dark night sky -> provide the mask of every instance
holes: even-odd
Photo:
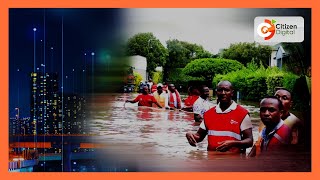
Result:
[[[41,68],[41,64],[45,62],[46,68],[46,72],[59,72],[59,83],[61,87],[62,42],[62,16],[63,18],[63,45],[64,77],[69,76],[64,82],[64,92],[76,91],[81,92],[83,87],[79,87],[79,82],[83,80],[83,69],[90,68],[92,58],[90,53],[95,51],[95,64],[99,59],[99,55],[104,51],[110,52],[121,37],[122,21],[123,10],[119,9],[10,9],[9,12],[9,117],[15,116],[15,107],[20,107],[20,117],[26,117],[30,116],[30,97],[31,93],[30,84],[30,74],[33,70],[34,66],[34,36],[33,27],[37,28],[36,35],[36,67]],[[75,69],[74,75],[71,69]],[[74,80],[75,87],[72,85]],[[87,52],[87,56],[83,55]]]

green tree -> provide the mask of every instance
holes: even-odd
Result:
[[[150,33],[139,33],[130,38],[127,42],[126,47],[126,54],[129,55],[138,55],[146,57],[147,61],[147,72],[150,74],[156,70],[154,69],[158,66],[164,66],[165,63],[167,58],[168,54],[167,50],[161,43],[153,34],[153,33],[148,32]]]
[[[187,87],[189,82],[194,81],[199,81],[203,82],[206,80],[202,77],[195,77],[187,75],[184,73],[183,72],[183,68],[177,68],[169,72],[169,77],[167,81],[176,85],[183,85],[183,87]]]
[[[186,65],[184,69],[183,68],[183,73],[190,76],[197,77],[201,77],[205,79],[210,82],[212,82],[213,77],[217,74],[224,74],[228,73],[232,71],[236,71],[242,69],[244,66],[239,62],[234,60],[226,59],[204,58],[206,59],[198,59],[193,61]]]
[[[269,46],[261,45],[256,43],[252,43],[244,42],[245,43],[241,43],[231,44],[230,47],[224,50],[221,55],[222,58],[231,59],[237,60],[243,64],[247,64],[253,60],[255,63],[259,64],[260,60],[264,66],[265,67],[269,66],[269,61],[272,50],[273,49]]]
[[[167,45],[168,53],[169,56],[164,68],[164,80],[167,81],[169,72],[177,68],[183,68],[190,62],[195,59],[204,58],[209,58],[213,56],[210,52],[207,51],[200,45],[195,44],[183,41],[180,41],[176,39],[172,39],[174,40],[170,40],[166,41]]]
[[[281,43],[281,44],[288,55],[288,56],[284,62],[284,64],[287,70],[296,74],[306,74],[306,72],[308,68],[312,64],[306,60],[304,48],[302,43]]]
[[[281,70],[276,67],[271,67],[265,68],[262,66],[258,66],[255,62],[250,62],[247,67],[240,69],[242,70],[235,71],[222,75],[219,74],[215,76],[212,83],[215,85],[222,80],[227,80],[231,82],[233,86],[234,90],[240,92],[241,99],[245,100],[249,100],[258,102],[267,95],[273,95],[274,93],[275,87],[284,87],[293,92],[294,86],[298,76],[292,73]]]

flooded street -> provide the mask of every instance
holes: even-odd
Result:
[[[94,138],[94,142],[104,144],[105,148],[99,149],[98,159],[101,165],[101,171],[108,171],[108,168],[122,168],[123,171],[250,171],[243,164],[250,164],[245,157],[223,155],[207,151],[207,137],[195,147],[190,146],[185,136],[186,132],[191,131],[196,132],[199,127],[199,123],[195,123],[193,119],[193,113],[183,111],[144,107],[138,107],[137,103],[133,104],[129,103],[125,103],[125,100],[135,98],[138,94],[101,94],[95,95],[94,101],[89,104],[90,110],[90,117],[88,123],[91,133],[95,134]],[[250,111],[253,127],[254,142],[258,138],[258,127],[259,121],[257,117],[258,113],[258,109],[252,106],[248,106],[242,105]]]

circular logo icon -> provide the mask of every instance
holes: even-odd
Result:
[[[274,36],[275,32],[275,27],[274,25],[270,20],[266,19],[264,20],[266,21],[258,25],[257,30],[257,32],[259,36],[265,38],[263,39],[268,40],[270,39]]]

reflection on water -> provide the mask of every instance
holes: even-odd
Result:
[[[213,152],[207,152],[207,137],[195,147],[190,146],[185,137],[186,132],[191,131],[197,131],[199,124],[194,122],[192,113],[188,112],[145,107],[138,107],[137,104],[124,103],[126,99],[133,99],[137,94],[102,94],[96,95],[90,106],[90,120],[89,124],[92,133],[96,134],[95,142],[106,144],[106,149],[99,149],[99,158],[101,167],[100,171],[108,171],[107,168],[113,167],[127,169],[124,171],[256,171],[252,169],[247,169],[241,164],[254,164],[255,167],[257,163],[250,161],[244,157],[234,156],[228,156]],[[252,106],[243,106],[251,112],[254,126],[253,130],[254,140],[256,140],[258,135],[258,127],[259,119],[253,115],[257,115],[258,109]],[[228,167],[232,169],[224,169]],[[276,168],[272,170],[278,171]]]
[[[198,144],[196,148],[189,145],[185,137],[186,132],[191,131],[196,131],[200,125],[194,122],[192,113],[183,111],[173,110],[170,111],[163,109],[147,107],[138,107],[137,104],[125,103],[125,99],[131,99],[133,98],[132,94],[124,94],[121,96],[101,96],[99,102],[95,102],[95,108],[92,109],[94,115],[93,118],[93,122],[89,122],[92,126],[91,131],[99,136],[98,141],[107,142],[113,144],[128,144],[135,146],[136,150],[142,150],[152,152],[155,154],[160,154],[164,157],[171,158],[188,158],[189,156],[194,157],[199,152],[206,152],[206,139],[202,142]],[[198,152],[193,156],[192,152]],[[101,100],[103,99],[107,100],[104,102]]]

